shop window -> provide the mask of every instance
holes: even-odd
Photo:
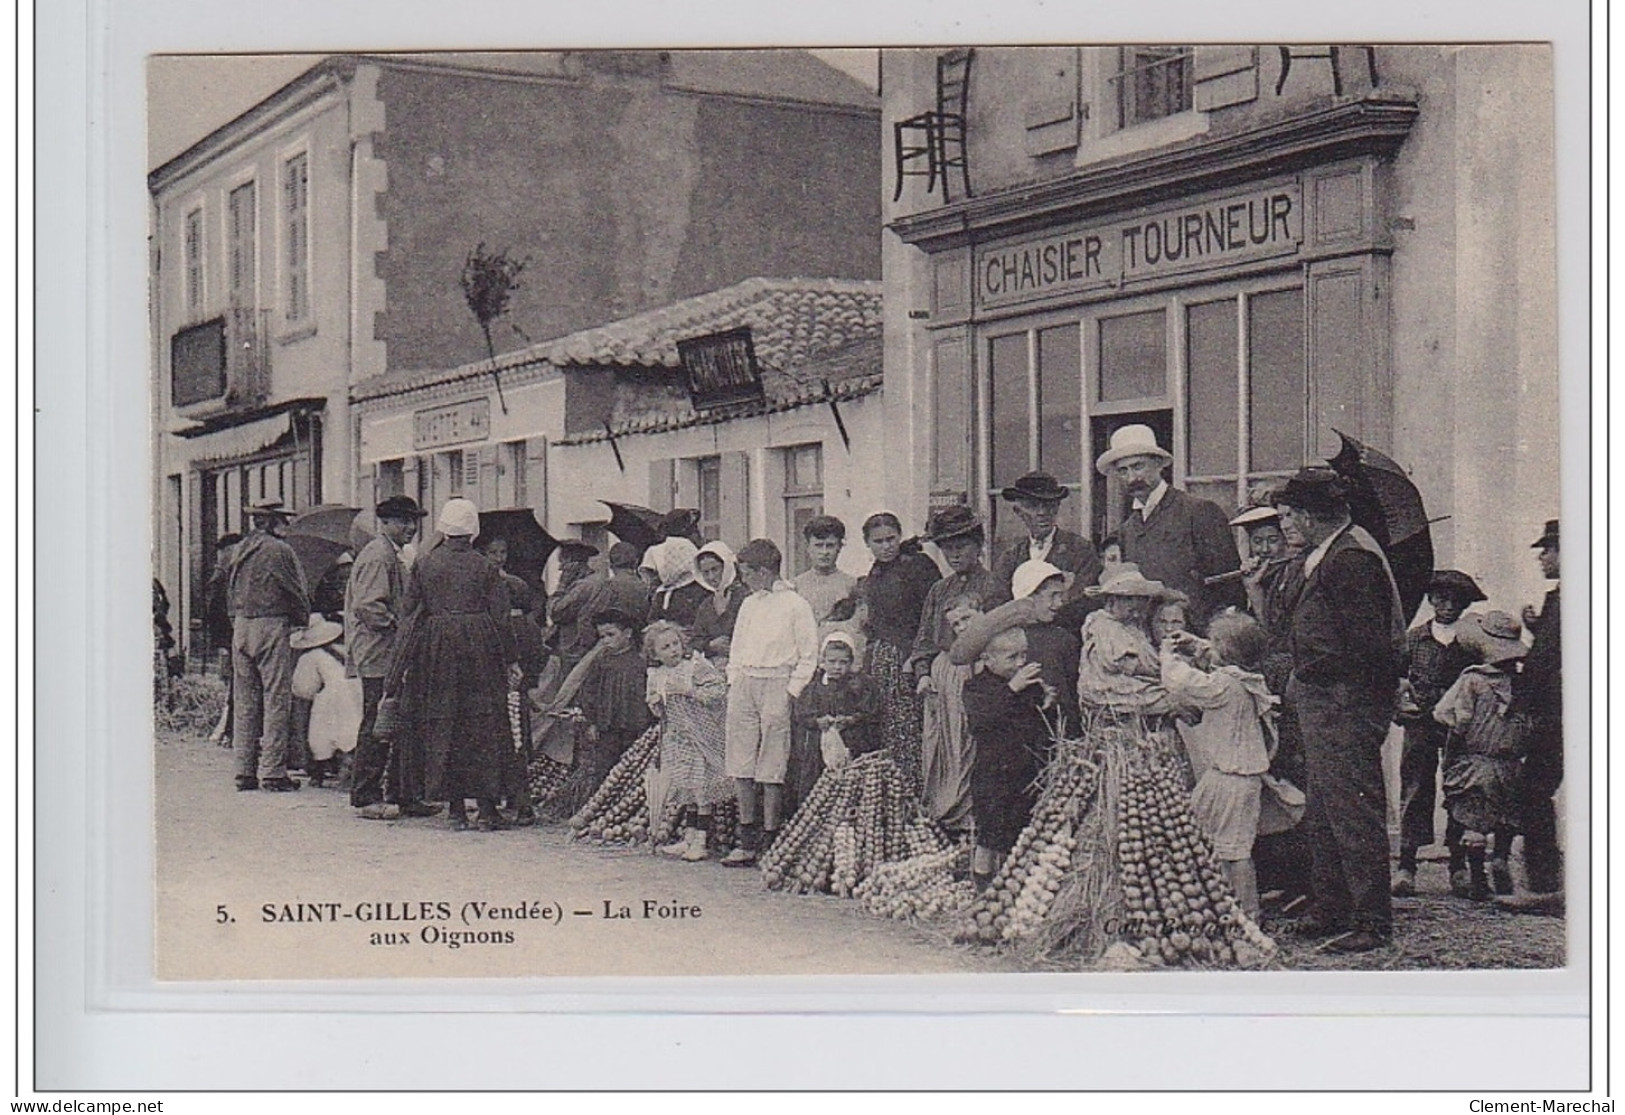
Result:
[[[1072,322],[992,338],[989,348],[989,458],[991,464],[989,502],[995,538],[1020,528],[1013,516],[1004,516],[999,494],[1002,488],[1029,471],[1040,468],[1054,475],[1060,483],[1076,493],[1081,488],[1083,463],[1082,374],[1078,323]],[[1060,526],[1076,531],[1082,519],[1077,498],[1061,505]]]
[[[708,456],[695,460],[698,496],[697,502],[700,513],[698,528],[702,538],[708,541],[721,538],[722,499],[721,494],[721,456]]]
[[[1127,128],[1188,111],[1192,108],[1192,48],[1185,46],[1125,46],[1119,48],[1118,72],[1110,79],[1116,88],[1120,128]]]
[[[1163,397],[1167,391],[1168,350],[1164,309],[1099,319],[1098,381],[1095,398],[1101,402],[1116,402]]]
[[[189,318],[194,318],[202,312],[204,301],[204,279],[203,212],[201,207],[187,213],[184,220],[183,236],[184,284],[184,302]]]
[[[375,495],[375,502],[381,502],[389,497],[406,495],[404,461],[397,459],[380,462],[377,468],[377,475]]]
[[[302,322],[308,317],[310,309],[310,265],[308,154],[301,152],[284,161],[282,179],[282,199],[284,250],[284,303],[285,317],[288,322]]]
[[[807,522],[823,513],[822,447],[819,443],[789,447],[782,451],[784,463],[785,541],[784,551],[789,557],[787,576],[796,576],[811,565],[802,529]]]
[[[257,259],[256,226],[256,184],[250,181],[232,190],[227,198],[228,270],[228,287],[232,306],[251,306],[256,303],[255,286]]]

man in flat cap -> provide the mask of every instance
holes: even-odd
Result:
[[[1081,624],[1083,615],[1094,607],[1082,590],[1096,581],[1102,568],[1100,555],[1090,540],[1056,526],[1060,505],[1071,493],[1048,472],[1034,471],[1023,476],[1002,490],[1002,496],[1012,507],[1025,528],[1025,536],[1005,545],[993,561],[992,574],[1000,596],[991,604],[1011,600],[1012,581],[1017,567],[1031,560],[1045,561],[1073,577],[1063,604],[1063,620],[1075,627]]]
[[[401,603],[405,587],[405,573],[401,550],[414,539],[426,514],[410,496],[389,496],[374,508],[379,532],[358,553],[346,591],[344,607],[349,673],[361,679],[363,690],[363,714],[357,735],[350,802],[363,819],[390,819],[399,815],[430,816],[439,810],[423,803],[423,765],[409,732],[390,742],[375,738],[373,731],[386,679],[402,633]]]
[[[1531,730],[1518,786],[1528,892],[1495,899],[1506,908],[1527,912],[1558,913],[1563,909],[1563,868],[1553,796],[1563,780],[1563,729],[1560,625],[1560,585],[1559,520],[1549,520],[1541,536],[1533,543],[1543,576],[1554,582],[1539,612],[1526,606],[1523,619],[1534,635],[1521,672],[1514,679],[1513,708],[1529,717]]]
[[[1202,629],[1210,616],[1225,606],[1245,607],[1245,589],[1239,580],[1209,586],[1205,580],[1240,569],[1241,561],[1227,513],[1216,504],[1171,487],[1164,475],[1173,455],[1159,445],[1150,427],[1132,423],[1113,432],[1107,449],[1095,461],[1099,474],[1118,478],[1134,506],[1118,529],[1125,561],[1137,564],[1145,575],[1190,598],[1190,621]]]
[[[1305,468],[1288,482],[1275,501],[1289,542],[1304,547],[1304,586],[1291,616],[1289,637],[1293,666],[1285,697],[1296,708],[1304,739],[1308,808],[1303,824],[1312,850],[1315,907],[1297,930],[1304,936],[1338,936],[1328,947],[1341,952],[1364,952],[1387,943],[1392,931],[1385,786],[1380,751],[1395,709],[1404,635],[1398,592],[1381,550],[1369,534],[1351,523],[1343,481],[1328,468]]]
[[[227,577],[227,599],[232,621],[233,700],[234,710],[233,733],[237,790],[297,791],[301,784],[288,777],[286,764],[292,703],[292,653],[289,641],[292,630],[305,626],[311,613],[310,593],[294,550],[280,535],[291,514],[279,501],[261,501],[248,508],[251,530],[233,550]]]

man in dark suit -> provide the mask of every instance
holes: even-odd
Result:
[[[1213,613],[1228,605],[1245,606],[1245,592],[1239,579],[1210,587],[1205,579],[1238,570],[1242,564],[1226,512],[1215,504],[1171,487],[1163,475],[1173,456],[1158,445],[1153,431],[1145,425],[1127,425],[1113,432],[1107,450],[1097,459],[1096,468],[1104,476],[1115,475],[1133,501],[1133,509],[1118,529],[1124,560],[1139,565],[1143,574],[1190,598],[1189,621],[1201,629]]]
[[[1026,537],[1008,543],[996,556],[992,569],[993,581],[999,598],[988,603],[995,604],[1011,600],[1011,580],[1017,567],[1030,560],[1044,560],[1062,571],[1073,574],[1072,582],[1063,603],[1060,619],[1074,627],[1081,624],[1084,614],[1094,606],[1083,590],[1096,583],[1102,568],[1100,555],[1091,541],[1055,525],[1060,505],[1071,493],[1050,474],[1036,470],[1023,476],[1001,492],[1026,528]]]
[[[1514,679],[1513,709],[1528,716],[1530,723],[1528,750],[1520,773],[1519,792],[1528,892],[1496,899],[1498,906],[1527,912],[1560,913],[1563,908],[1563,868],[1553,796],[1563,779],[1563,732],[1560,621],[1560,585],[1553,583],[1538,614],[1530,607],[1524,608],[1524,621],[1534,635],[1521,672]],[[1559,520],[1550,520],[1534,545],[1543,575],[1556,583],[1560,574]]]
[[[1304,936],[1342,935],[1329,946],[1334,951],[1363,952],[1386,944],[1392,933],[1385,789],[1380,751],[1395,709],[1404,635],[1398,594],[1384,556],[1370,535],[1350,522],[1343,482],[1328,468],[1305,468],[1290,480],[1276,499],[1287,540],[1304,548],[1304,587],[1291,616],[1289,638],[1293,665],[1286,696],[1296,709],[1304,739],[1308,808],[1304,821],[1313,856],[1314,909],[1297,929]]]

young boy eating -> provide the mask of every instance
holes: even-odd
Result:
[[[776,835],[782,819],[783,791],[791,745],[790,700],[800,695],[814,675],[818,656],[817,621],[808,602],[781,578],[782,553],[769,539],[754,539],[737,554],[737,572],[752,594],[744,600],[732,635],[727,675],[730,684],[726,718],[726,773],[736,781],[740,823],[740,844],[721,861],[728,867],[754,866],[759,851]]]

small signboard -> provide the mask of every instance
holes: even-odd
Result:
[[[458,403],[419,410],[414,413],[414,448],[421,450],[487,440],[490,435],[490,401],[488,396]]]
[[[698,411],[761,399],[764,393],[762,378],[754,351],[751,331],[749,326],[677,342],[677,346],[693,404]]]

